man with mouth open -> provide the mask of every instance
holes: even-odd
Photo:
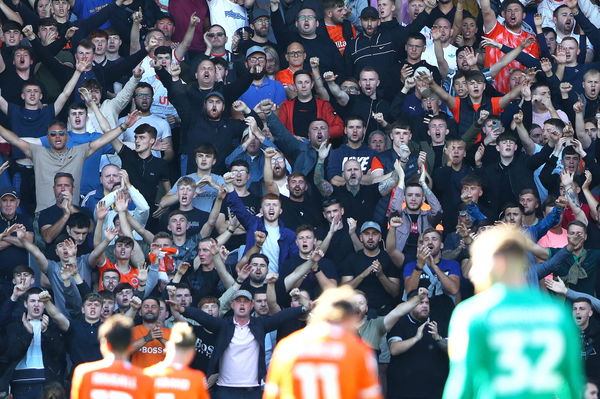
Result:
[[[229,207],[246,230],[246,252],[255,244],[255,237],[254,232],[258,230],[263,231],[267,233],[267,238],[262,247],[260,252],[266,255],[269,259],[269,272],[278,272],[280,266],[288,259],[298,253],[298,249],[295,242],[295,236],[294,232],[285,227],[281,221],[280,216],[282,212],[281,204],[281,200],[278,195],[270,193],[263,196],[261,203],[261,217],[252,215],[246,208],[236,192],[231,185],[227,185],[226,188],[228,192],[226,199],[228,208]]]
[[[53,122],[48,126],[47,139],[50,144],[50,148],[46,148],[40,145],[31,144],[18,137],[15,133],[0,126],[0,136],[12,145],[17,147],[32,161],[36,171],[35,178],[37,204],[36,211],[40,211],[52,205],[55,200],[53,191],[48,189],[52,186],[52,181],[57,172],[69,172],[74,178],[74,190],[72,200],[74,205],[79,202],[79,190],[84,162],[96,152],[116,138],[138,120],[139,114],[135,112],[128,116],[127,120],[118,127],[107,132],[97,139],[89,143],[79,145],[69,148],[68,145],[67,127],[63,122],[57,121]]]
[[[218,333],[217,341],[207,371],[207,377],[219,372],[214,398],[235,398],[260,399],[262,395],[261,381],[266,375],[265,352],[264,342],[266,333],[276,330],[288,321],[298,317],[305,313],[310,305],[305,300],[300,307],[288,308],[272,316],[258,317],[251,316],[253,308],[253,297],[251,293],[245,290],[238,290],[233,296],[231,303],[233,317],[220,318],[214,317],[195,307],[183,307],[169,301],[172,313],[179,313],[200,323],[208,330]],[[238,361],[242,355],[245,361]]]
[[[501,15],[504,19],[504,24],[498,22],[496,14],[491,7],[491,0],[483,0],[481,3],[481,11],[483,16],[484,26],[484,32],[486,36],[504,45],[515,48],[523,41],[530,37],[535,37],[533,34],[525,31],[522,26],[525,15],[525,11],[524,7],[519,0],[507,0],[502,3],[502,8]],[[517,61],[513,61],[496,75],[495,80],[495,88],[502,93],[508,93],[509,89],[509,77],[510,71],[514,68],[524,69],[523,65]],[[485,63],[485,67],[489,67],[499,61],[503,54],[500,50],[494,47],[489,46],[486,48]],[[523,51],[537,58],[540,58],[540,50],[537,41],[535,41]]]

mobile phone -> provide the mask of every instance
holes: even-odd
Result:
[[[245,26],[247,27],[238,28],[235,32],[239,37],[243,39],[243,34],[245,31],[248,35],[248,38],[252,38],[254,35],[254,31],[252,28]]]
[[[497,129],[501,127],[501,122],[498,120],[493,120],[491,123],[491,128],[493,129]]]

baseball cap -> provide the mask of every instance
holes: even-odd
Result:
[[[263,48],[263,47],[255,45],[255,46],[250,47],[246,52],[246,58],[255,53],[261,53],[266,56],[266,54]]]
[[[205,102],[209,97],[214,96],[218,97],[223,101],[225,101],[224,97],[222,93],[218,91],[212,91],[208,93],[205,98]]]
[[[367,7],[366,7],[362,10],[360,15],[360,19],[378,19],[380,18],[379,13],[376,8],[369,6]]]
[[[381,233],[381,229],[379,224],[373,221],[367,221],[362,224],[360,231],[360,233],[362,233],[366,230],[371,228],[376,230]]]
[[[255,9],[252,14],[252,18],[251,22],[253,22],[258,19],[260,18],[264,18],[265,17],[270,18],[270,12],[269,12],[266,10],[262,9],[258,8],[260,9]]]
[[[167,13],[161,13],[159,17],[155,20],[157,21],[165,19],[167,19],[174,23],[175,23],[175,19],[171,14]]]
[[[252,300],[253,299],[252,295],[249,291],[245,290],[237,290],[233,296],[232,299],[232,301],[240,297],[244,297],[248,299],[248,300]]]
[[[16,198],[16,199],[20,199],[20,197],[16,190],[13,188],[11,186],[0,191],[0,199],[7,195],[10,195]]]

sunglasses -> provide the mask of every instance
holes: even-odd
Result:
[[[221,37],[225,36],[225,33],[223,32],[218,32],[214,33],[209,33],[208,32],[207,37],[212,38],[217,37]]]
[[[47,133],[52,137],[60,136],[64,136],[66,135],[66,131],[51,131]]]

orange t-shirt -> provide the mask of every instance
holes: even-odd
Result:
[[[455,107],[451,111],[457,124],[460,122],[461,97],[454,97],[455,101]],[[492,115],[499,115],[503,110],[500,105],[500,99],[503,97],[491,97],[492,111]],[[473,108],[476,113],[480,109],[481,104],[473,104]]]
[[[128,362],[104,360],[94,362],[79,364],[75,369],[72,380],[71,389],[71,399],[153,399],[152,382],[151,378],[144,375],[141,369]]]
[[[343,30],[342,25],[326,25],[326,27],[328,34],[331,39],[336,45],[341,54],[343,55],[347,44],[346,40],[343,35]],[[353,38],[356,38],[356,30],[354,26],[352,28]]]
[[[524,40],[529,37],[535,37],[535,36],[522,30],[520,34],[513,33],[502,24],[497,21],[495,27],[488,33],[485,36],[511,48],[516,48]],[[495,78],[495,88],[502,93],[508,93],[510,80],[509,75],[511,69],[516,68],[525,69],[525,66],[515,60],[499,71]],[[505,55],[501,50],[491,46],[487,46],[484,61],[485,68],[495,64]],[[535,41],[523,51],[537,58],[541,57],[538,43]]]
[[[131,360],[132,364],[142,368],[145,368],[151,366],[165,359],[165,347],[161,341],[157,339],[153,339],[152,341],[146,343],[132,354]],[[137,325],[132,330],[132,342],[137,340],[143,337],[149,333],[149,330],[142,325]],[[161,327],[163,338],[165,341],[169,339],[170,335],[170,329]]]
[[[275,75],[275,79],[281,83],[285,87],[289,86],[294,84],[293,75],[294,77],[294,72],[293,72],[288,68],[285,69],[280,71]]]
[[[188,367],[181,367],[167,366],[159,363],[147,368],[143,371],[145,375],[152,377],[155,399],[159,399],[167,397],[174,399],[209,399],[210,397],[208,393],[205,374],[201,371],[192,369]]]
[[[105,270],[110,269],[114,269],[120,272],[120,283],[128,283],[132,285],[134,289],[137,289],[139,282],[137,278],[138,272],[136,268],[130,267],[130,271],[125,274],[121,273],[117,268],[115,264],[114,264],[107,258],[105,258],[105,262],[99,269],[100,280],[99,283],[99,289],[101,290],[103,289],[102,280],[102,276]]]
[[[377,370],[377,363],[372,349],[356,335],[328,323],[317,323],[294,333],[281,341],[274,350],[267,377],[263,399],[289,398],[300,399],[327,399],[331,398],[346,399],[356,398],[369,399],[382,399]]]

